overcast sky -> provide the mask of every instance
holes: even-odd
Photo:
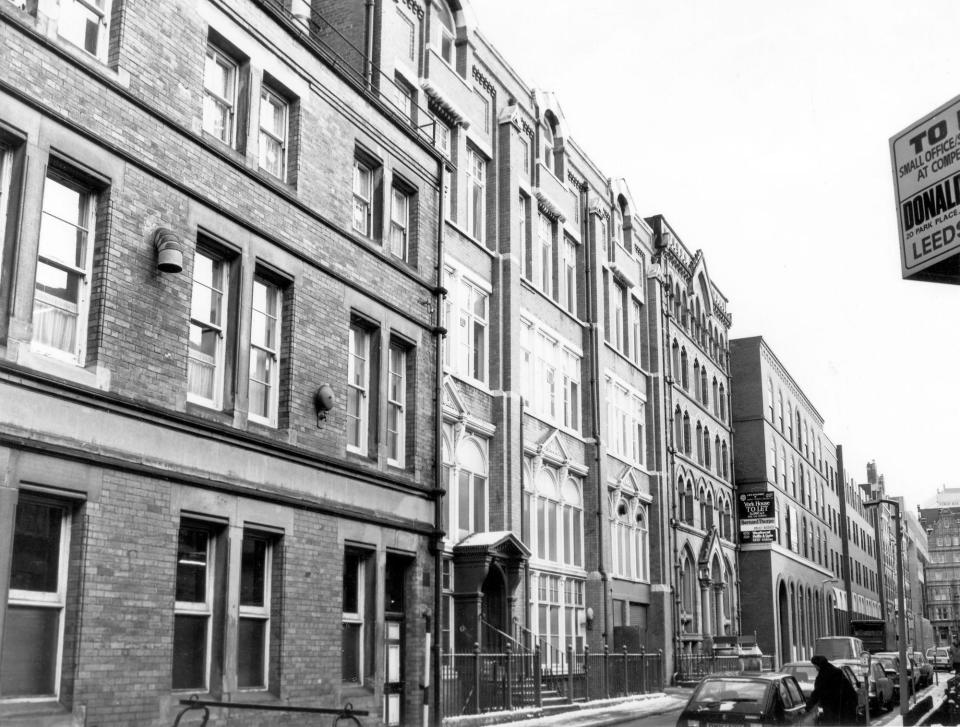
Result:
[[[864,482],[866,461],[875,459],[892,495],[905,495],[911,508],[927,503],[941,485],[960,487],[957,463],[960,446],[960,286],[902,281],[888,138],[960,93],[960,2],[840,2],[577,0],[471,0],[480,29],[528,84],[556,92],[572,137],[608,176],[625,177],[642,215],[664,213],[690,250],[703,249],[712,279],[728,298],[733,320],[732,338],[762,334],[825,420],[827,436],[843,446],[847,473]]]

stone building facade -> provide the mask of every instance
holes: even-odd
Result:
[[[295,17],[280,2],[153,1],[0,3],[0,655],[0,723],[10,724],[170,725],[185,697],[319,707],[351,703],[373,723],[400,724],[420,719],[427,619],[433,605],[439,432],[440,198],[444,164],[427,111],[405,101],[397,80],[372,67],[337,63],[315,17]],[[279,714],[217,711],[214,723],[262,724],[284,720]]]

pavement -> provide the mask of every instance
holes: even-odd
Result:
[[[940,672],[939,677],[939,683],[935,683],[921,691],[909,702],[911,706],[929,696],[932,700],[932,707],[923,715],[919,715],[917,720],[910,722],[910,724],[924,724],[924,716],[928,716],[939,708],[944,700],[949,674]],[[871,720],[871,726],[876,725],[883,727],[902,727],[905,723],[898,704],[892,711],[877,718]]]
[[[502,723],[496,727],[578,727],[612,725],[639,718],[668,712],[681,708],[688,701],[693,689],[681,687],[669,687],[661,692],[626,698],[586,702],[578,710],[560,713],[552,716],[506,723]]]

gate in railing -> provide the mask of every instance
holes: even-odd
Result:
[[[611,652],[607,649],[593,654],[586,646],[582,652],[575,652],[569,647],[561,660],[551,657],[553,664],[544,660],[538,645],[531,653],[524,651],[516,654],[509,645],[506,653],[482,653],[477,645],[471,654],[442,654],[440,690],[441,713],[444,717],[542,706],[543,693],[550,692],[570,702],[639,694],[662,690],[664,684],[662,652],[646,653]]]

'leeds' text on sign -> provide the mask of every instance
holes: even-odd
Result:
[[[902,276],[907,279],[960,283],[960,96],[891,138],[890,142],[901,246]]]

